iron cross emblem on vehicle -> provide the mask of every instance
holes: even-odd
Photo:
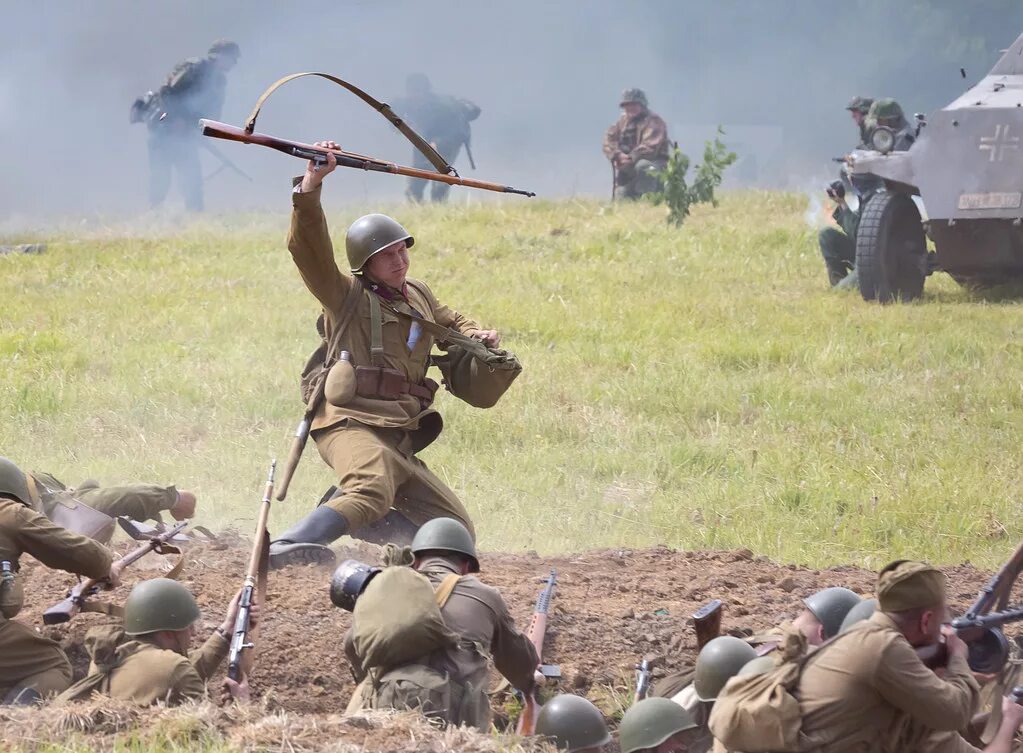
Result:
[[[989,162],[1002,161],[1005,153],[1006,149],[1019,150],[1019,145],[1020,137],[1016,136],[1010,136],[1010,124],[996,125],[994,136],[982,136],[978,147],[980,151],[989,151]]]

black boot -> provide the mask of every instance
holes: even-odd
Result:
[[[345,517],[332,508],[324,505],[317,507],[310,513],[271,543],[269,569],[277,569],[294,564],[332,564],[336,559],[335,555],[326,545],[348,532],[349,525]]]
[[[354,538],[382,546],[388,543],[404,546],[410,545],[419,527],[413,523],[399,511],[391,509],[384,517],[349,533]]]

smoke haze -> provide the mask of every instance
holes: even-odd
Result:
[[[463,152],[456,164],[462,174],[535,190],[543,196],[609,195],[611,174],[600,149],[603,132],[617,116],[620,90],[639,85],[668,124],[671,136],[698,162],[703,142],[720,122],[741,159],[729,175],[734,185],[793,186],[833,171],[827,160],[855,145],[856,131],[843,107],[852,95],[896,96],[908,112],[928,112],[949,102],[984,74],[1023,28],[1023,7],[1001,0],[975,3],[862,0],[833,5],[809,0],[746,1],[638,0],[634,2],[522,0],[510,3],[439,0],[432,2],[204,2],[145,3],[129,0],[6,4],[0,40],[0,142],[4,144],[0,193],[0,221],[84,214],[129,214],[146,210],[146,127],[127,123],[129,104],[148,89],[157,89],[178,60],[203,55],[214,38],[227,37],[240,43],[242,58],[230,74],[223,120],[240,126],[262,90],[281,75],[305,69],[334,73],[388,102],[401,95],[407,73],[424,72],[438,91],[470,99],[483,109],[472,131],[478,172],[470,171]],[[292,82],[269,100],[257,130],[296,140],[336,139],[346,148],[408,164],[411,148],[389,124],[352,96],[322,79]],[[269,150],[217,141],[214,145],[256,179],[253,184],[224,171],[205,185],[210,209],[283,207],[289,176],[302,172],[302,163]],[[338,201],[400,200],[404,180],[349,171],[330,188]],[[211,156],[202,154],[207,174],[218,166]],[[469,193],[455,188],[451,200],[463,201]],[[181,199],[173,187],[169,202],[179,207]]]

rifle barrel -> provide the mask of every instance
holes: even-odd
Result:
[[[389,173],[467,187],[533,197],[536,193],[499,184],[460,177],[456,174],[448,175],[437,172],[409,167],[338,149],[329,149],[301,142],[291,141],[259,133],[249,133],[238,127],[212,120],[203,119],[199,121],[204,136],[267,147],[298,158],[314,161],[318,165],[327,164],[327,155],[334,154],[338,166],[367,171]]]

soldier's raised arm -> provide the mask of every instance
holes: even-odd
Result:
[[[310,161],[303,177],[296,180],[292,195],[293,210],[288,241],[288,248],[306,286],[328,313],[339,310],[352,283],[352,277],[343,274],[337,266],[325,216],[320,202],[323,178],[337,167],[335,158],[331,155],[327,165],[319,166]],[[340,148],[334,141],[323,141],[315,145],[335,149]]]

